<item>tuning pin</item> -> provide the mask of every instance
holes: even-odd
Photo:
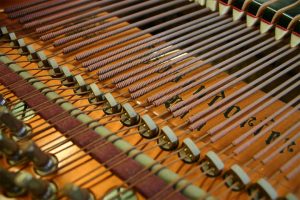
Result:
[[[75,83],[76,83],[74,91],[77,95],[84,95],[90,92],[90,88],[88,84],[86,84],[86,83],[81,75],[76,75],[74,78]]]
[[[178,147],[179,143],[178,137],[176,135],[170,127],[166,126],[164,126],[161,130],[160,136],[157,141],[157,144],[158,142],[160,148],[167,151],[175,150]]]
[[[131,126],[135,125],[139,123],[140,117],[139,115],[129,103],[125,103],[127,104],[122,105],[124,113],[121,114],[120,119],[121,123],[126,126]]]
[[[12,132],[12,133],[15,137],[20,138],[25,137],[28,133],[26,126],[22,121],[17,119],[5,106],[0,106],[0,122],[1,122],[7,126]]]
[[[55,184],[41,179],[38,179],[34,177],[30,174],[26,172],[20,171],[16,176],[14,180],[15,184],[18,186],[28,190],[32,195],[32,199],[39,200],[53,200],[57,199],[57,188]]]
[[[30,54],[27,56],[27,60],[29,61],[34,60],[38,60],[37,52],[33,46],[31,45],[27,45],[26,48],[26,53]]]
[[[248,191],[249,195],[256,199],[269,199],[274,200],[278,198],[278,195],[276,191],[273,187],[268,181],[263,178],[261,178],[255,183],[249,186]]]
[[[103,96],[105,97],[105,101],[104,105],[103,112],[108,115],[115,114],[121,112],[122,108],[121,104],[115,99],[111,93],[107,93]]]
[[[211,177],[215,177],[221,174],[224,168],[224,164],[217,154],[215,152],[211,151],[208,151],[205,156],[201,161],[200,167],[203,172],[206,173],[207,176]]]
[[[103,103],[103,102],[105,99],[104,95],[105,95],[99,88],[95,83],[92,83],[91,85],[90,83],[91,97],[88,99],[91,104],[102,103]]]
[[[63,85],[66,86],[71,86],[75,85],[75,82],[73,74],[71,73],[68,67],[64,66],[62,67],[61,68],[61,69],[64,79],[62,82]]]
[[[48,66],[46,66],[50,68],[49,73],[53,78],[55,78],[62,77],[63,75],[61,68],[59,67],[57,61],[56,63],[55,59],[50,58],[47,60]]]
[[[30,161],[31,160],[33,162],[34,168],[37,174],[44,176],[48,175],[56,171],[56,170],[58,166],[58,161],[55,156],[52,155],[44,152],[40,150],[40,149],[33,141],[29,141],[23,146],[23,150],[26,154]]]
[[[28,54],[27,49],[27,45],[24,40],[23,38],[19,38],[21,39],[17,39],[16,42],[16,46],[20,47],[19,48],[19,50],[18,50],[20,54],[28,55],[26,54]]]
[[[26,48],[26,53],[30,54],[27,56],[27,60],[30,61],[34,60],[38,60],[37,52],[33,46],[31,45],[27,45]]]
[[[83,189],[75,185],[71,184],[67,184],[63,189],[63,192],[64,196],[65,196],[72,200],[95,200],[95,196],[87,189]]]
[[[35,54],[37,55],[37,60],[34,61],[38,61],[38,66],[41,67],[46,67],[48,64],[48,58],[44,52],[43,51],[39,51]]]
[[[231,190],[236,191],[240,191],[244,189],[249,185],[251,181],[248,175],[247,174],[239,165],[235,164],[231,166],[229,170],[224,173],[223,177],[225,181],[225,184],[226,186],[231,188]]]
[[[7,170],[0,167],[0,187],[2,187],[4,191],[4,195],[8,197],[16,197],[24,195],[27,192],[25,188],[20,187],[16,185],[14,181],[17,174],[17,173],[7,171]]]
[[[189,138],[185,138],[187,139],[184,139],[181,149],[178,154],[180,158],[181,159],[186,163],[192,163],[197,162],[200,158],[200,151],[196,144]]]
[[[56,61],[54,60],[56,59],[50,58],[46,58],[45,60],[41,61],[38,62],[38,66],[42,68],[44,67],[47,68],[52,69],[58,67],[58,65]]]
[[[5,37],[9,34],[8,30],[6,26],[1,26],[0,29],[0,37]]]
[[[15,33],[13,32],[12,32],[8,34],[8,37],[11,42],[10,41],[10,46],[15,49],[18,49],[19,48],[17,40],[18,40],[18,39]]]
[[[143,115],[141,118],[141,122],[139,127],[138,128],[140,135],[145,138],[150,139],[155,137],[158,136],[159,132],[159,128],[149,115]]]
[[[22,163],[26,160],[26,156],[25,156],[23,151],[21,150],[16,142],[8,138],[0,131],[0,151],[6,156],[7,160],[10,165],[16,165]]]

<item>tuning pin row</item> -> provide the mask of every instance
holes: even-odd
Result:
[[[32,199],[41,200],[52,200],[57,199],[57,187],[54,183],[44,180],[36,178],[29,173],[21,171],[22,172],[17,173],[14,179],[14,183],[19,187],[23,188],[29,192],[31,193]]]
[[[11,47],[18,50],[20,54],[27,55],[27,57],[28,61],[33,62],[37,62],[40,67],[52,67],[53,63],[53,59],[48,58],[44,52],[35,50],[35,48],[30,44],[26,44],[26,43],[23,38],[18,38],[14,32],[9,32],[7,28],[8,27],[2,26],[0,29],[0,36],[8,40]]]
[[[32,175],[26,172],[21,171],[17,172],[11,172],[7,170],[0,167],[0,186],[3,190],[3,194],[8,197],[17,197],[25,195],[30,192],[32,199],[46,200],[51,199],[56,199],[57,189],[55,184],[50,182],[33,177]]]
[[[21,145],[11,139],[7,137],[0,131],[0,150],[7,158],[9,164],[14,165],[22,163],[25,161],[32,161],[35,171],[40,175],[47,175],[54,172],[57,168],[58,162],[54,155],[42,152],[39,147],[32,141],[28,141]],[[27,135],[27,131],[26,126],[22,121],[17,119],[6,107],[2,106],[0,108],[0,121],[8,127],[11,131],[13,136],[17,138],[21,138]]]
[[[0,131],[0,152],[5,155],[6,159],[7,157],[7,162],[11,165],[17,165],[25,162],[27,159],[25,155],[25,154],[20,147],[15,141],[10,139],[4,134]]]
[[[42,176],[50,174],[57,170],[58,163],[56,157],[50,154],[41,151],[39,147],[32,141],[27,141],[20,145],[15,141],[9,138],[0,131],[0,150],[6,157],[9,164],[14,165],[21,164],[27,161],[31,161],[37,174]],[[0,122],[10,129],[11,134],[12,132],[12,137],[18,140],[19,139],[23,138],[28,135],[27,127],[22,121],[18,119],[9,111],[7,107],[3,106],[0,106]]]
[[[159,136],[157,142],[161,149],[169,151],[174,150],[178,147],[179,143],[178,137],[176,135],[172,130],[172,129],[167,126],[164,127],[160,130],[159,128],[150,116],[146,114],[140,117],[140,116],[130,104],[131,103],[126,103],[122,105],[115,99],[111,93],[105,93],[101,91],[95,83],[89,85],[90,95],[89,102],[93,104],[103,104],[103,110],[106,115],[110,115],[120,113],[120,120],[123,125],[130,127],[138,124],[138,130],[141,136],[148,139],[154,138]]]
[[[74,93],[78,95],[82,95],[91,94],[91,98],[89,98],[89,101],[94,104],[100,103],[104,105],[103,111],[108,115],[119,113],[124,109],[125,113],[121,115],[121,122],[127,126],[131,126],[137,124],[139,120],[139,117],[135,111],[131,109],[129,105],[122,106],[110,93],[106,93],[101,92],[96,84],[88,85],[84,80],[82,76],[78,75],[74,76],[70,71],[68,67],[64,66],[59,66],[55,59],[48,58],[43,51],[36,51],[32,45],[25,45],[24,39],[18,41],[19,44],[15,44],[15,47],[19,47],[22,48],[22,52],[28,55],[27,59],[32,62],[37,62],[39,67],[45,67],[49,68],[49,74],[53,77],[63,77],[62,84],[65,86],[75,86]],[[6,27],[1,27],[2,36],[7,36],[9,40],[13,41],[17,41],[16,34],[8,32]]]
[[[36,51],[34,49],[31,45],[27,45],[24,40],[25,39],[19,38],[18,38],[14,32],[10,32],[7,28],[6,26],[2,26],[1,28],[0,26],[0,37],[1,37],[8,40],[11,47],[15,49],[18,49],[19,53],[26,55],[31,54],[31,53]]]
[[[122,105],[109,93],[104,94],[100,91],[96,85],[91,85],[92,93],[94,97],[89,101],[93,103],[97,102],[102,103],[104,107],[103,111],[108,115],[119,113],[121,113],[120,118],[121,123],[126,126],[130,127],[131,126],[138,125],[138,129],[139,133],[143,138],[150,139],[158,137],[157,142],[161,149],[168,151],[174,150],[178,147],[179,143],[179,139],[170,127],[165,126],[160,130],[157,125],[150,116],[146,114],[147,115],[140,116],[130,104],[126,103]]]
[[[179,140],[177,136],[170,127],[166,126],[162,127],[160,131],[159,127],[157,125],[150,116],[146,114],[141,117],[141,121],[138,128],[140,135],[145,138],[150,139],[157,137],[158,137],[157,142],[158,143],[160,148],[167,151],[176,150],[179,145]]]
[[[17,197],[24,196],[28,194],[31,196],[31,199],[38,200],[54,200],[58,198],[58,189],[57,185],[53,182],[34,177],[34,176],[29,173],[25,171],[12,172],[0,167],[0,189],[2,189],[3,193],[7,197]],[[73,184],[66,184],[61,191],[62,196],[66,197],[71,200],[94,200],[96,199],[94,195],[89,189],[81,188]]]
[[[261,199],[265,198],[269,199],[274,199],[274,191],[276,192],[272,186],[264,179],[259,179],[256,183],[252,184],[250,179],[248,175],[239,165],[236,164],[231,166],[229,170],[225,171],[223,177],[225,185],[233,191],[240,191],[248,188],[249,195],[253,195],[254,191],[259,198],[257,199]],[[195,163],[199,161],[200,165],[200,169],[209,177],[216,177],[222,174],[224,170],[224,163],[216,153],[212,151],[208,151],[202,159],[200,157],[200,150],[196,144],[189,138],[185,138],[183,142],[180,150],[178,156],[186,163]]]
[[[251,180],[247,173],[237,164],[235,164],[231,166],[229,170],[228,170],[224,173],[223,177],[225,181],[225,185],[231,189],[233,191],[240,191],[246,189],[247,189],[249,195],[256,199],[277,199],[277,193],[276,191],[268,181],[262,178],[251,184]]]
[[[124,109],[124,114],[121,115],[121,121],[124,125],[129,126],[135,125],[139,122],[139,118],[138,114],[133,110],[129,104],[121,105],[110,93],[106,93],[101,92],[96,84],[88,85],[84,80],[82,76],[78,75],[74,76],[70,71],[68,67],[64,66],[59,66],[55,59],[48,58],[43,51],[36,51],[32,45],[25,45],[24,39],[18,39],[14,33],[9,33],[6,27],[1,27],[2,36],[8,37],[9,41],[19,41],[18,44],[13,45],[16,47],[20,47],[23,53],[28,54],[27,59],[32,62],[37,62],[39,67],[45,67],[49,68],[49,72],[52,77],[63,77],[62,84],[65,86],[75,86],[74,93],[78,95],[82,95],[91,94],[91,98],[89,98],[89,101],[94,104],[100,103],[104,105],[103,111],[108,115],[119,113]]]
[[[179,141],[175,133],[168,126],[162,127],[161,131],[157,125],[149,115],[145,115],[141,117],[141,121],[138,129],[141,136],[148,139],[154,138],[160,136],[157,143],[164,144],[159,146],[165,150],[172,150],[179,149],[178,156],[182,161],[189,164],[199,162],[200,169],[209,177],[216,177],[221,175],[225,168],[225,166],[221,158],[213,151],[208,151],[202,159],[200,156],[201,152],[197,145],[189,138],[185,138],[179,148]],[[238,165],[236,164],[231,166],[229,170],[225,171],[223,176],[226,186],[230,188],[233,191],[240,191],[246,188],[248,188],[249,193],[251,196],[254,190],[257,192],[257,195],[268,198],[274,196],[274,191],[276,192],[270,184],[266,180],[262,179],[259,180],[253,184],[250,184],[251,180],[245,171]]]
[[[55,156],[52,155],[44,152],[40,150],[40,149],[34,142],[30,141],[29,141],[22,145],[20,145],[13,140],[7,138],[4,134],[0,132],[0,151],[4,154],[7,159],[8,163],[11,165],[15,165],[22,164],[26,162],[30,161],[34,164],[33,165],[35,172],[41,176],[44,176],[52,173],[56,171],[58,166],[58,161]]]
[[[90,85],[89,85],[86,83],[81,75],[78,75],[74,76],[70,71],[68,67],[64,66],[58,66],[58,64],[52,58],[51,63],[52,64],[48,66],[51,68],[49,72],[52,77],[63,77],[62,84],[63,85],[68,87],[73,86],[75,86],[74,91],[75,94],[80,95],[85,95],[90,93],[91,91]]]
[[[26,44],[26,43],[23,38],[17,38],[16,34],[13,32],[9,32],[7,28],[3,26],[3,27],[0,28],[0,36],[5,38],[9,41],[12,48],[17,49],[21,55],[27,55],[27,60],[30,62],[36,62],[39,67],[42,68],[49,68],[49,73],[54,77],[59,77],[63,75],[64,75],[63,70],[61,66],[58,66],[58,63],[52,58],[48,58],[46,54],[41,50],[37,50],[30,44]],[[65,72],[66,78],[70,78],[67,76],[71,74],[66,73]]]
[[[160,130],[159,128],[149,115],[140,116],[130,104],[130,103],[121,104],[115,99],[111,93],[105,93],[101,91],[95,83],[89,85],[90,93],[91,97],[89,98],[89,102],[93,104],[103,104],[103,110],[106,115],[110,115],[120,113],[120,120],[123,125],[130,127],[138,124],[138,130],[141,136],[148,139],[154,138],[160,135],[157,141],[160,145],[163,150],[173,150],[177,148],[179,144],[179,141],[176,135],[172,130],[172,129],[167,126],[164,127]]]
[[[2,188],[3,192],[4,195],[8,197],[16,197],[24,195],[27,193],[27,190],[24,188],[17,185],[16,185],[14,181],[17,175],[18,174],[14,172],[10,172],[0,167],[0,188]]]
[[[56,75],[61,74],[64,78],[62,84],[66,86],[75,86],[74,92],[78,95],[85,95],[89,94],[90,97],[88,99],[89,102],[94,105],[99,104],[103,105],[103,111],[106,115],[110,115],[114,114],[121,113],[120,117],[120,121],[126,126],[132,126],[138,124],[140,120],[140,116],[138,114],[130,104],[126,102],[123,106],[117,101],[111,93],[103,93],[95,83],[87,84],[82,77],[83,76],[78,75],[74,76],[66,66],[62,67],[58,67],[55,72],[52,69],[52,74],[55,73]]]
[[[266,179],[262,178],[259,179],[253,183],[251,183],[251,180],[247,173],[244,171],[242,167],[237,164],[234,164],[227,170],[223,173],[223,177],[225,185],[233,191],[240,191],[246,189],[249,195],[255,199],[293,199],[294,195],[289,193],[284,197],[278,197],[277,191],[273,187]],[[222,174],[224,170],[224,164],[222,160],[216,153],[212,151],[208,151],[202,159],[200,157],[200,150],[194,142],[190,138],[185,138],[178,154],[181,159],[186,163],[197,163],[200,159],[200,169],[209,177],[216,177]]]
[[[154,121],[149,115],[141,115],[141,121],[138,127],[139,132],[142,137],[149,139],[153,138],[158,137],[158,143],[161,149],[169,151],[173,150],[178,149],[178,157],[184,162],[190,164],[200,161],[200,168],[207,176],[212,177],[216,177],[222,174],[225,165],[218,155],[214,151],[210,151],[205,154],[204,158],[200,159],[201,152],[197,145],[193,141],[192,139],[188,138],[184,139],[181,145],[179,145],[179,140],[177,136],[169,126],[165,126],[160,129]]]

